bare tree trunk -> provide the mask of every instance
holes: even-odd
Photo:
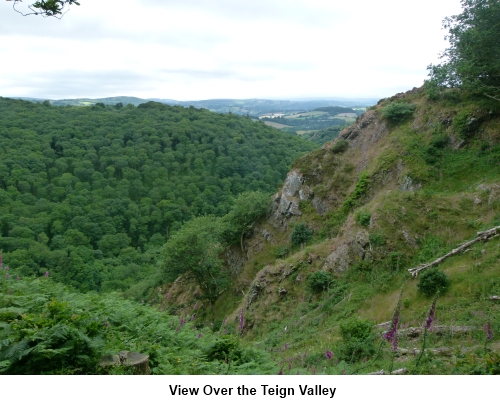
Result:
[[[451,251],[445,255],[437,259],[430,263],[423,265],[419,267],[408,269],[408,270],[413,277],[417,277],[420,271],[421,271],[438,264],[445,260],[445,259],[463,251],[468,247],[480,241],[484,241],[499,235],[500,225],[489,230],[480,232],[477,233],[478,237],[459,246]]]

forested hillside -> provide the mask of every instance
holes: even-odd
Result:
[[[180,228],[183,222],[194,216],[212,214],[220,217],[230,210],[235,196],[246,191],[272,192],[283,180],[293,159],[302,153],[314,149],[312,144],[241,116],[217,114],[192,108],[174,107],[152,102],[136,106],[52,107],[49,103],[37,104],[25,101],[0,98],[0,245],[5,261],[25,275],[43,275],[48,270],[55,280],[62,281],[83,291],[124,289],[154,272],[158,248],[164,244],[170,234]]]

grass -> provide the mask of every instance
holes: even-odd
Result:
[[[424,324],[433,298],[424,297],[417,289],[418,280],[412,279],[407,269],[436,259],[463,242],[473,239],[477,232],[499,224],[500,192],[498,188],[500,156],[498,133],[499,120],[493,116],[459,150],[453,146],[452,139],[456,139],[455,126],[441,124],[440,117],[454,117],[462,106],[449,103],[426,104],[425,96],[412,94],[407,101],[416,106],[413,118],[399,125],[391,125],[388,135],[371,148],[349,147],[345,154],[335,155],[326,148],[315,151],[295,161],[293,167],[301,170],[315,196],[329,202],[330,210],[320,217],[309,200],[300,203],[301,217],[286,220],[288,229],[274,229],[272,242],[254,243],[257,247],[239,278],[248,290],[256,275],[266,265],[265,287],[247,311],[253,326],[244,333],[243,341],[269,349],[280,363],[305,357],[308,364],[328,373],[340,373],[323,357],[326,350],[336,351],[340,345],[339,323],[350,318],[366,319],[376,324],[391,320],[401,286],[405,283],[400,327],[417,327]],[[455,358],[424,355],[419,368],[415,369],[415,357],[395,357],[393,368],[407,367],[417,374],[467,373],[484,366],[490,352],[485,349],[484,324],[490,322],[496,334],[487,346],[498,351],[500,330],[499,303],[488,299],[492,295],[500,295],[500,246],[497,238],[474,246],[468,252],[449,258],[439,268],[451,278],[450,290],[437,299],[436,322],[441,325],[470,326],[475,328],[471,333],[458,336],[429,334],[427,348],[452,346],[456,352]],[[326,257],[343,243],[348,243],[361,231],[368,232],[370,241],[363,261],[355,256],[346,272],[332,271],[335,281],[329,291],[313,294],[305,287],[308,275],[323,268]],[[311,244],[294,248],[282,259],[276,261],[276,246],[289,246],[294,222],[302,222],[315,231]],[[219,318],[223,312],[235,314],[242,304],[243,295],[225,293],[217,310]],[[391,367],[390,345],[383,342],[381,355],[360,372],[365,373]],[[400,347],[421,347],[423,339],[401,337]],[[370,221],[355,221],[352,208],[371,214]],[[403,191],[400,186],[405,177],[411,178],[415,191]],[[364,366],[347,362],[341,366],[349,372]],[[373,329],[376,347],[380,344],[382,329]],[[386,100],[371,110],[377,114],[392,100]],[[470,348],[477,355],[459,354],[460,347]],[[283,272],[292,268],[292,273],[283,278]],[[302,364],[301,373],[312,373]],[[286,289],[286,294],[278,294],[279,288]]]

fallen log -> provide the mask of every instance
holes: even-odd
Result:
[[[465,334],[477,329],[477,328],[470,326],[451,326],[442,325],[431,327],[428,331],[429,333],[433,333],[439,336],[447,333],[458,334]],[[425,331],[425,327],[411,327],[409,328],[397,330],[398,337],[415,338],[419,336]],[[383,331],[382,335],[388,332],[387,331]]]
[[[489,239],[493,237],[499,236],[500,226],[498,226],[486,231],[477,232],[478,237],[470,241],[464,243],[455,248],[445,255],[431,262],[415,268],[407,269],[413,277],[417,277],[420,271],[424,270],[428,268],[439,264],[447,258],[462,252],[470,246],[480,241],[484,241]]]

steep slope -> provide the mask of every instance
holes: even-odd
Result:
[[[212,321],[220,323],[224,317],[237,324],[242,313],[245,317],[244,337],[276,353],[277,358],[290,373],[307,359],[311,367],[327,367],[330,350],[351,372],[368,360],[364,372],[407,365],[419,373],[462,373],[476,368],[488,372],[498,369],[498,338],[500,323],[497,298],[500,294],[500,255],[497,240],[491,239],[445,261],[439,267],[452,281],[449,289],[441,293],[435,309],[434,330],[422,329],[435,295],[426,296],[417,286],[425,271],[416,279],[411,278],[407,269],[440,257],[461,243],[475,238],[477,232],[500,225],[500,144],[500,121],[497,107],[453,92],[440,101],[431,101],[421,88],[378,102],[334,141],[296,160],[281,190],[274,196],[270,216],[254,227],[254,235],[244,241],[244,254],[236,246],[230,254],[234,272],[233,285],[206,315]],[[390,326],[393,313],[399,305],[399,343],[395,363],[391,359],[389,343],[377,345],[368,336],[379,336]],[[408,359],[409,349],[421,348],[424,333],[428,350],[423,358]],[[371,331],[365,336],[360,331],[364,328]],[[373,324],[381,324],[379,329],[370,329]],[[438,357],[444,353],[452,357]]]

